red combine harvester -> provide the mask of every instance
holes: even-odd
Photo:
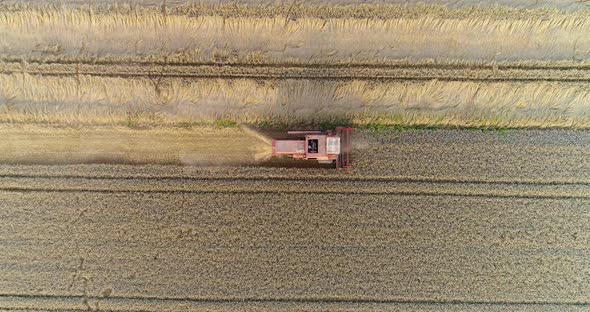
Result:
[[[335,164],[337,169],[345,169],[352,168],[352,157],[351,136],[354,130],[353,128],[345,127],[339,127],[334,131],[329,130],[327,131],[314,130],[310,131],[288,131],[288,135],[297,135],[301,136],[291,139],[280,139],[282,140],[273,139],[272,144],[273,148],[272,155],[286,155],[295,159],[312,160],[316,160],[320,163],[327,164]]]

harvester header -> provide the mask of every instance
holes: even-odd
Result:
[[[287,139],[273,139],[272,144],[273,148],[272,155],[285,155],[294,159],[311,160],[316,160],[320,163],[331,164],[335,164],[337,169],[345,169],[352,168],[352,157],[351,136],[354,130],[353,128],[345,127],[338,127],[335,131],[329,130],[325,131],[317,130],[294,130],[286,132],[293,138]]]

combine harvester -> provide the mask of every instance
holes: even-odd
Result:
[[[354,130],[353,128],[345,127],[339,127],[334,131],[330,130],[326,131],[315,130],[309,131],[288,131],[288,134],[292,136],[296,135],[301,137],[290,139],[273,139],[272,144],[272,155],[286,155],[294,159],[311,160],[316,160],[322,164],[335,164],[337,169],[347,169],[352,168],[352,157],[351,136]]]

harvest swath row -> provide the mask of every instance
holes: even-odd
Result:
[[[0,12],[0,27],[5,30],[0,41],[0,121],[82,125],[127,125],[131,127],[173,126],[224,121],[235,123],[285,125],[289,127],[316,128],[321,125],[393,126],[492,127],[497,128],[540,127],[590,128],[589,114],[590,48],[590,14],[573,3],[567,10],[521,9],[508,6],[482,7],[382,4],[332,6],[313,4],[255,6],[250,3],[235,5],[196,4],[175,2],[156,5],[111,5],[106,1],[91,6],[30,4],[26,5],[2,4]]]
[[[311,127],[316,128],[323,123],[366,126],[372,125],[470,127],[562,127],[589,128],[590,93],[585,82],[542,81],[526,82],[501,81],[497,82],[453,81],[428,80],[424,81],[388,80],[352,81],[275,79],[198,79],[168,78],[156,75],[141,78],[101,77],[85,75],[67,75],[63,77],[41,76],[16,73],[0,77],[0,118],[2,122],[81,125],[126,126],[134,127],[151,126],[179,126],[206,123],[212,124],[222,119],[235,123],[287,125],[291,128]]]
[[[145,57],[153,60],[179,63],[214,62],[280,63],[292,60],[330,63],[342,61],[378,63],[383,60],[409,59],[463,62],[478,61],[494,62],[561,61],[579,62],[588,61],[590,45],[587,35],[590,25],[588,11],[533,10],[529,12],[516,11],[512,8],[451,8],[440,6],[389,6],[396,13],[388,17],[376,18],[350,10],[348,16],[290,16],[278,12],[272,16],[227,16],[211,10],[196,14],[179,9],[175,15],[159,8],[113,6],[80,8],[26,5],[9,6],[0,15],[0,26],[7,31],[0,38],[0,46],[11,47],[0,51],[1,56],[24,57],[39,57],[43,59],[97,60],[121,57],[128,58]],[[375,10],[382,6],[367,6]]]
[[[174,78],[196,79],[200,78],[239,79],[294,79],[317,80],[375,80],[379,81],[390,80],[425,81],[433,79],[447,81],[531,82],[535,81],[590,82],[590,68],[584,65],[559,67],[548,64],[537,64],[514,66],[509,64],[499,65],[474,64],[470,65],[454,64],[415,64],[411,63],[373,66],[369,64],[350,65],[324,64],[320,65],[274,64],[252,64],[242,63],[236,64],[212,63],[178,64],[140,63],[131,66],[125,62],[107,62],[103,64],[59,62],[0,62],[0,74],[22,74],[61,77],[76,77],[82,75],[105,77],[136,78],[149,78],[153,79]]]

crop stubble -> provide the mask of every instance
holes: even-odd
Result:
[[[509,7],[451,8],[423,5],[413,6],[375,5],[335,7],[325,6],[252,6],[172,5],[170,9],[150,6],[55,6],[6,4],[0,18],[4,32],[0,40],[0,55],[3,59],[0,89],[0,119],[5,122],[96,123],[121,125],[130,117],[137,123],[165,125],[225,118],[241,122],[265,122],[273,120],[294,124],[317,124],[333,120],[362,124],[517,127],[588,127],[588,91],[586,87],[589,50],[587,10],[524,10]]]
[[[0,143],[0,163],[11,164],[61,164],[94,163],[153,164],[166,164],[196,166],[233,165],[253,163],[268,158],[271,153],[271,143],[263,138],[239,127],[231,127],[199,126],[183,128],[130,129],[125,127],[86,127],[82,128],[60,127],[51,127],[30,125],[3,125],[0,130],[3,139]]]

